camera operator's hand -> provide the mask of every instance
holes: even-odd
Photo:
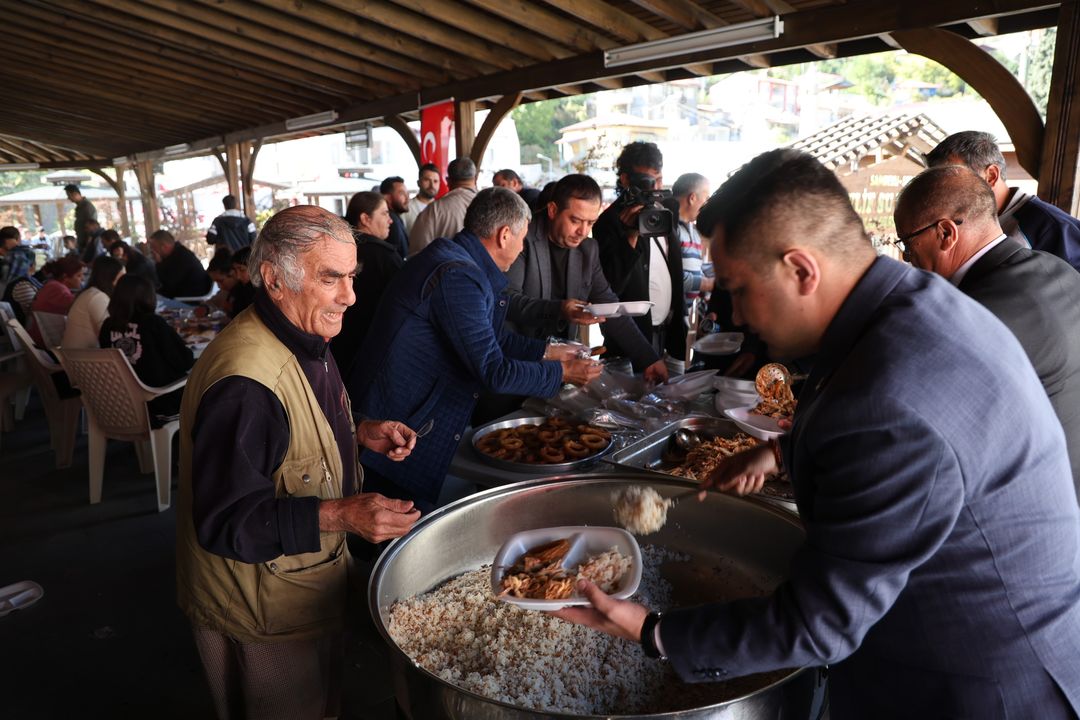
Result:
[[[644,205],[636,205],[625,208],[621,210],[619,216],[620,220],[627,229],[627,241],[632,248],[636,248],[639,235],[638,230],[638,217],[644,208]]]
[[[563,317],[567,322],[579,325],[589,325],[603,322],[604,318],[598,317],[584,310],[585,301],[576,299],[569,299],[561,302],[561,313]]]

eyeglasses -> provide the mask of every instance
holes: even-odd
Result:
[[[904,236],[900,237],[895,240],[891,241],[891,244],[899,249],[905,256],[909,251],[909,244],[915,237],[932,228],[948,218],[939,218],[933,222]],[[962,225],[964,219],[960,219],[951,221],[957,226]]]

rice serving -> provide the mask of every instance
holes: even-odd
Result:
[[[646,535],[659,531],[666,522],[668,510],[672,504],[671,500],[665,499],[652,487],[637,485],[630,486],[613,495],[614,514],[616,522],[634,535]]]

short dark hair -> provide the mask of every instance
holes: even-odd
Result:
[[[996,222],[998,215],[996,201],[992,190],[979,174],[971,168],[959,165],[940,165],[926,170],[910,181],[901,191],[896,201],[894,216],[911,213],[912,222],[919,223],[946,216],[952,219],[968,219],[974,224],[979,223]]]
[[[380,184],[379,191],[383,195],[393,193],[394,185],[398,183],[404,184],[403,178],[398,176],[386,177]]]
[[[227,249],[222,248],[217,250],[208,264],[207,271],[225,274],[231,273],[234,264],[232,253]]]
[[[571,199],[600,202],[602,198],[602,192],[596,181],[588,175],[580,174],[569,174],[560,179],[555,185],[547,202],[554,202],[558,211],[566,209]]]
[[[109,296],[113,294],[115,278],[125,269],[120,261],[108,255],[100,255],[92,263],[89,277],[87,281],[87,287],[94,287]]]
[[[362,191],[354,194],[351,198],[344,218],[354,230],[357,226],[362,213],[371,216],[380,205],[387,204],[383,194],[371,191]]]
[[[64,186],[64,193],[81,193],[79,185],[75,184],[68,184]]]
[[[132,251],[131,246],[123,240],[120,240],[112,245],[109,250],[111,253],[117,249],[120,249],[126,260]]]
[[[153,284],[147,279],[139,275],[125,274],[117,283],[111,297],[108,307],[109,316],[103,325],[110,330],[123,330],[131,321],[143,316],[155,314],[157,298]]]
[[[102,232],[101,237],[102,242],[110,246],[121,240],[121,237],[115,229],[107,229]]]
[[[232,256],[232,262],[234,266],[239,265],[247,265],[250,258],[251,250],[251,246],[245,246],[236,251]]]
[[[696,173],[686,173],[678,177],[672,186],[672,197],[679,199],[686,197],[697,190],[703,183],[707,182],[707,178],[700,174]]]
[[[0,229],[0,242],[9,239],[21,239],[21,232],[15,226],[5,226]]]
[[[512,169],[506,168],[498,171],[493,174],[493,178],[500,178],[507,181],[515,181],[522,185],[524,183],[518,173]]]
[[[56,259],[49,262],[44,265],[43,270],[44,274],[55,279],[74,276],[85,267],[84,263],[77,257],[72,255],[68,255]]]
[[[436,164],[430,162],[424,164],[419,167],[418,175],[422,173],[427,171],[434,172],[441,176],[440,170]]]
[[[728,180],[718,188],[700,210],[696,223],[696,227],[702,237],[711,237],[717,226],[727,225],[731,217],[742,202],[746,194],[752,190],[755,180],[788,162],[801,156],[799,151],[783,148],[758,155],[731,175]]]
[[[661,151],[655,143],[640,141],[635,141],[624,146],[616,162],[616,172],[619,174],[632,172],[633,167],[643,167],[661,171],[663,167],[663,159]]]
[[[227,194],[222,200],[223,205],[226,210],[238,208],[238,202],[237,197],[231,194]]]
[[[926,158],[929,167],[948,164],[950,155],[958,157],[973,171],[982,174],[989,165],[995,165],[999,168],[1002,179],[1006,176],[1006,162],[993,135],[980,131],[962,131],[948,136],[929,153]]]
[[[455,182],[474,179],[476,176],[476,165],[469,157],[460,157],[450,161],[448,166],[447,177],[450,182]]]
[[[728,211],[724,220],[724,250],[728,255],[755,260],[773,257],[792,237],[826,251],[832,256],[842,258],[874,251],[861,220],[851,204],[848,192],[834,173],[809,154],[788,149],[780,149],[765,153],[744,166],[731,177],[718,193],[728,189]]]
[[[149,240],[154,240],[164,242],[168,244],[174,244],[177,242],[174,236],[168,231],[160,228],[149,236]]]

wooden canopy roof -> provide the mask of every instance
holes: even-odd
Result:
[[[0,163],[39,163],[44,167],[113,165],[113,158],[172,150],[177,154],[205,152],[225,144],[290,134],[285,120],[333,109],[337,124],[366,120],[398,122],[415,116],[418,106],[451,98],[491,105],[506,95],[524,102],[619,87],[896,48],[888,33],[943,26],[969,37],[1055,25],[1059,3],[1027,0],[922,0],[900,3],[871,0],[209,0],[0,0],[7,40],[1,75],[5,101],[0,117]],[[607,69],[602,51],[776,15],[781,15],[786,28],[778,38]]]

